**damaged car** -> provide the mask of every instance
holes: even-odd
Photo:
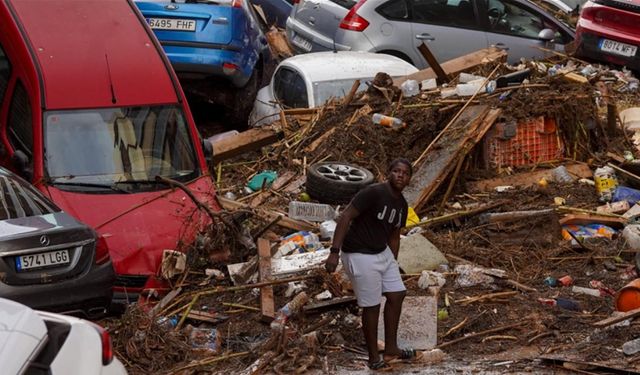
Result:
[[[210,218],[199,210],[191,197],[217,211],[214,183],[208,171],[201,140],[179,82],[155,37],[131,1],[119,0],[104,2],[86,1],[70,2],[7,0],[0,4],[0,164],[7,166],[29,181],[66,212],[93,228],[98,234],[96,254],[110,254],[116,274],[114,298],[117,302],[135,301],[141,292],[162,292],[168,285],[159,272],[164,250],[186,251],[198,232],[210,222]],[[187,190],[174,189],[178,185]]]
[[[356,80],[361,80],[358,92],[367,88],[367,81],[371,81],[378,72],[384,72],[393,77],[405,76],[418,71],[414,66],[396,57],[390,55],[361,52],[322,52],[298,55],[289,58],[281,62],[277,67],[269,85],[263,88],[258,92],[253,109],[250,115],[250,126],[258,126],[270,123],[279,119],[281,110],[285,108],[311,108],[320,106],[332,98],[339,98],[348,94]]]
[[[228,109],[228,115],[232,121],[246,126],[246,117],[257,91],[261,87],[264,68],[271,58],[266,38],[261,28],[254,10],[248,0],[140,0],[135,2],[162,46],[187,93],[205,101],[223,105]]]
[[[75,219],[63,211],[25,181],[4,168],[0,168],[0,272],[3,276],[0,282],[0,296],[20,302],[33,308],[79,314],[91,317],[104,315],[111,302],[113,281],[115,277],[110,257],[106,249],[96,249],[97,235],[91,228]]]

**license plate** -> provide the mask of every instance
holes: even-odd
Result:
[[[196,20],[180,19],[151,18],[147,18],[147,22],[152,29],[166,30],[183,31],[196,31]]]
[[[67,264],[70,262],[69,254],[69,250],[58,250],[54,251],[18,256],[15,258],[16,266],[16,270],[21,271],[36,268]]]
[[[292,39],[292,43],[308,52],[312,50],[312,46],[311,42],[297,35],[294,35]]]
[[[637,50],[636,46],[606,39],[602,39],[599,43],[599,47],[602,51],[611,53],[623,56],[630,57],[635,56]]]

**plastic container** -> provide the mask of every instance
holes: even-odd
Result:
[[[296,314],[309,299],[308,295],[303,291],[298,294],[289,302],[280,309],[277,313],[275,319],[271,322],[270,326],[272,330],[280,331],[284,329],[286,323],[291,316]]]
[[[629,283],[625,286],[617,293],[615,302],[616,310],[624,312],[632,310],[640,307],[640,279],[635,279]]]
[[[630,205],[634,205],[640,201],[640,190],[638,190],[618,185],[620,186],[616,186],[612,196],[612,201],[615,202],[627,201]]]
[[[401,85],[400,88],[404,97],[412,97],[418,94],[419,92],[419,85],[417,81],[415,80],[410,80],[412,79],[404,81]]]
[[[372,117],[373,122],[376,124],[387,127],[393,129],[398,129],[406,127],[406,123],[404,123],[401,119],[389,116],[383,115],[379,113],[375,113]]]
[[[265,188],[269,187],[277,177],[277,172],[269,170],[265,170],[253,176],[249,181],[247,186],[253,191],[260,191],[263,187]]]
[[[560,166],[552,170],[552,174],[554,179],[557,183],[569,184],[574,182],[574,179],[569,173],[565,166]]]
[[[596,190],[599,195],[600,201],[605,202],[610,202],[613,198],[613,194],[618,184],[617,178],[615,172],[611,167],[606,166],[601,168],[597,168],[594,173],[594,178]]]
[[[480,76],[463,72],[459,74],[459,82],[462,83],[468,83],[474,81],[487,79],[484,77]]]
[[[437,82],[435,78],[430,79],[424,80],[421,83],[421,90],[425,91],[428,90],[432,90],[437,88]]]
[[[558,283],[563,286],[569,286],[573,284],[573,278],[569,275],[567,275],[557,279]]]
[[[636,338],[638,339],[631,340],[624,343],[622,347],[623,353],[626,355],[632,355],[637,353],[640,352],[640,338]]]
[[[318,237],[315,233],[304,231],[300,231],[285,237],[281,240],[280,245],[273,258],[278,258],[284,256],[289,255],[295,252],[301,253],[310,252],[314,252],[323,247]]]

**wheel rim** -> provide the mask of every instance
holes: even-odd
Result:
[[[352,182],[360,182],[365,180],[367,176],[366,172],[362,169],[355,167],[343,164],[334,164],[321,165],[317,170],[320,175],[324,177],[332,180]]]

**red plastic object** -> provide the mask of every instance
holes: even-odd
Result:
[[[540,117],[521,122],[516,125],[515,135],[508,133],[506,124],[496,124],[485,137],[484,148],[484,159],[488,168],[499,168],[513,166],[531,165],[563,158],[564,146],[558,134],[555,119]]]

